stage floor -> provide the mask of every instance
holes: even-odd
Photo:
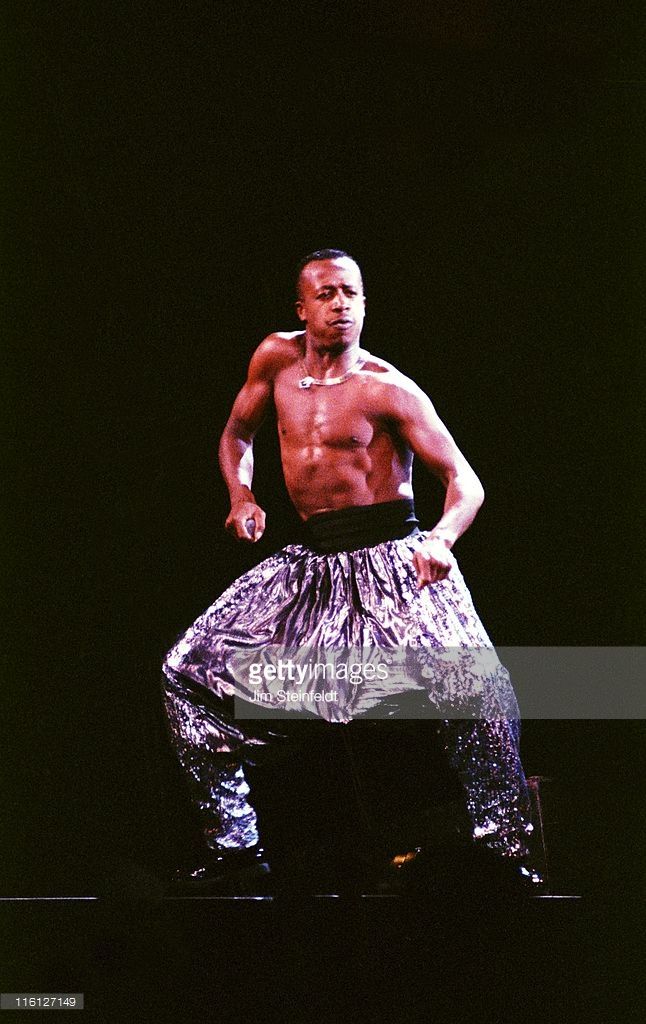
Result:
[[[0,902],[2,992],[84,992],[84,1020],[111,1022],[149,1020],[234,1021],[248,1015],[252,1020],[345,1019],[349,1013],[366,1020],[481,1021],[502,1024],[513,1021],[624,1021],[640,1019],[643,905],[631,898],[578,897],[566,894],[510,902],[500,898],[460,899],[417,896],[344,896],[324,893],[299,898],[190,896],[137,899],[78,896],[3,897]]]

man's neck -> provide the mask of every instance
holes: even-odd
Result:
[[[309,375],[317,378],[332,377],[344,374],[359,361],[360,349],[359,338],[348,344],[341,342],[336,345],[327,341],[323,342],[313,339],[306,334],[305,340],[304,364]]]

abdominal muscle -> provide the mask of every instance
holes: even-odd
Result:
[[[390,445],[343,447],[325,445],[296,448],[282,444],[281,449],[282,464],[287,489],[291,500],[303,520],[317,513],[354,506],[369,505],[412,496],[410,469],[400,463]]]

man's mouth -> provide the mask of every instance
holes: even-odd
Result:
[[[338,318],[330,322],[332,326],[350,326],[353,322],[351,318]]]

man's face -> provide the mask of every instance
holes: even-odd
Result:
[[[365,300],[359,268],[353,260],[345,257],[336,259],[315,261],[307,265],[302,272],[300,280],[300,297],[296,304],[296,310],[300,320],[307,323],[308,333],[316,340],[346,346],[360,337],[365,313]]]

